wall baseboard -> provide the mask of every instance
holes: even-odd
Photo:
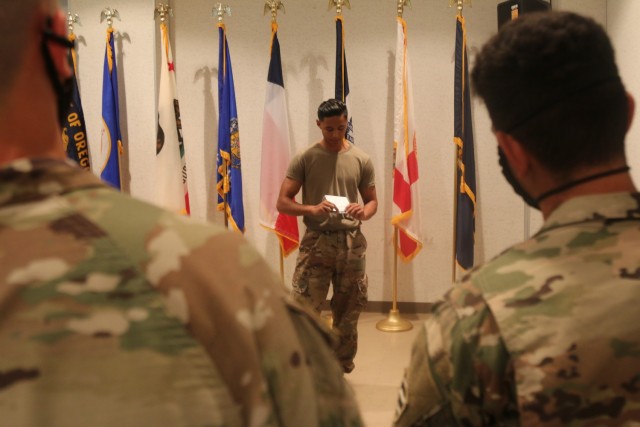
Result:
[[[427,313],[432,305],[432,303],[399,302],[397,304],[397,308],[401,314],[416,314]],[[392,302],[388,301],[369,301],[365,310],[365,312],[381,313],[386,314],[391,310],[392,306]]]
[[[398,301],[397,308],[401,315],[413,315],[427,313],[432,305],[432,303],[399,302]],[[388,314],[392,306],[392,302],[388,301],[368,301],[365,312],[370,313],[375,313]],[[329,299],[328,299],[323,307],[323,310],[330,311]]]

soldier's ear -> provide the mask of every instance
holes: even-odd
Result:
[[[626,94],[627,98],[628,108],[627,129],[627,131],[629,130],[633,121],[633,119],[635,111],[635,101],[632,95],[631,94],[627,92]]]
[[[531,156],[513,136],[501,131],[494,131],[498,144],[502,150],[514,174],[517,178],[521,178],[530,172],[531,164]]]

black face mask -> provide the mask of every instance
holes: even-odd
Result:
[[[628,172],[630,168],[627,166],[616,168],[591,175],[575,180],[552,189],[544,193],[537,198],[533,198],[520,184],[515,177],[507,161],[503,151],[498,146],[499,161],[504,177],[518,195],[530,206],[539,210],[539,203],[543,200],[553,195],[561,193],[571,188],[575,187],[584,183],[596,180],[613,175]]]
[[[47,22],[47,28],[43,32],[43,38],[41,44],[41,50],[45,64],[47,73],[52,85],[57,99],[58,121],[61,128],[65,122],[67,113],[69,109],[73,91],[73,77],[69,77],[65,79],[61,80],[56,70],[53,60],[49,51],[47,43],[52,42],[61,45],[70,49],[74,47],[74,43],[65,38],[53,33],[51,29],[52,22],[50,18]]]
[[[515,177],[501,148],[498,146],[499,163],[501,167],[503,175],[507,181],[512,187],[515,192],[530,206],[536,209],[539,209],[538,200],[534,199],[520,184]]]

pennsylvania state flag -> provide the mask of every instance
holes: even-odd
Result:
[[[120,131],[119,116],[118,86],[117,71],[114,42],[113,27],[107,30],[107,40],[105,52],[103,79],[102,104],[102,115],[103,123],[101,135],[101,144],[100,149],[102,165],[100,175],[103,180],[118,189],[121,189],[120,164],[119,158],[123,151],[122,139]]]
[[[244,220],[239,129],[231,62],[224,24],[219,24],[219,54],[218,87],[219,115],[217,163],[217,176],[218,210],[226,210],[225,215],[232,227],[237,231],[244,233],[245,229]]]
[[[455,61],[454,106],[454,140],[457,150],[456,193],[457,200],[456,219],[456,251],[455,249],[457,263],[462,269],[467,270],[474,266],[474,247],[476,192],[474,144],[469,85],[465,22],[463,16],[457,16],[456,32]]]
[[[65,150],[69,159],[73,160],[86,170],[90,170],[90,164],[87,139],[87,135],[84,117],[77,80],[77,75],[76,54],[75,47],[72,47],[69,54],[73,65],[72,85],[73,85],[70,105],[62,131],[62,137]],[[72,32],[69,36],[69,41],[74,42],[77,37]]]
[[[348,126],[345,138],[353,144],[355,141],[353,127],[353,123],[351,111],[349,104],[349,84],[345,45],[345,37],[343,25],[343,18],[341,15],[336,17],[336,62],[335,85],[335,99],[341,100],[346,104],[349,113]]]

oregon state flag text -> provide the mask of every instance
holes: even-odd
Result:
[[[394,88],[394,156],[393,187],[392,224],[398,228],[398,255],[405,261],[412,260],[423,247],[422,236],[418,179],[417,142],[415,126],[410,65],[407,46],[406,23],[402,18],[397,17],[397,37]]]
[[[233,228],[237,231],[244,233],[244,217],[241,166],[239,129],[231,62],[224,24],[219,24],[219,57],[218,80],[219,117],[218,138],[217,165],[217,176],[218,210],[224,210],[226,205],[226,210],[225,214]]]
[[[468,67],[466,43],[466,31],[464,18],[458,15],[456,26],[455,63],[454,104],[454,140],[457,151],[456,194],[457,199],[455,241],[456,262],[462,268],[467,270],[474,266],[474,244],[476,193],[474,142],[472,124],[470,93],[468,83]]]
[[[175,70],[169,38],[167,25],[163,22],[161,26],[161,66],[158,101],[158,123],[157,134],[155,183],[156,187],[156,203],[161,206],[174,212],[189,215],[189,200],[185,154],[176,84]]]
[[[123,147],[121,139],[119,120],[118,85],[116,60],[114,42],[113,28],[108,28],[105,53],[103,79],[102,102],[102,115],[103,123],[101,135],[101,146],[100,144],[101,164],[100,175],[103,180],[118,189],[121,189],[120,162],[120,155],[123,151]]]
[[[290,145],[288,119],[279,43],[277,35],[277,24],[272,22],[272,32],[270,58],[263,121],[262,149],[261,158],[260,203],[260,224],[266,228],[276,233],[279,239],[282,253],[286,256],[293,252],[299,245],[299,235],[297,217],[279,213],[276,208],[280,188],[285,177],[290,158],[289,145]]]
[[[86,170],[90,170],[90,163],[85,122],[77,80],[77,72],[75,47],[72,47],[69,53],[73,67],[72,72],[72,95],[71,100],[62,131],[62,138],[66,153],[68,158],[75,161]],[[76,39],[75,34],[71,33],[68,38],[72,43]]]
[[[343,25],[343,16],[336,16],[336,61],[335,84],[335,98],[344,102],[347,106],[349,113],[348,126],[345,138],[353,144],[355,141],[353,127],[353,121],[349,101],[349,84],[345,46],[345,37]]]

